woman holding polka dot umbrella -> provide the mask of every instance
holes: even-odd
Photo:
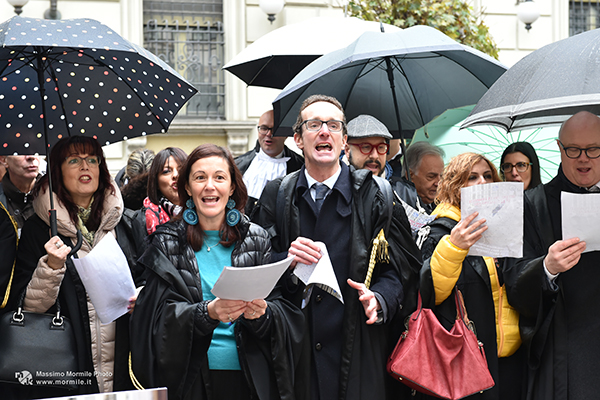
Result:
[[[197,91],[169,66],[147,50],[126,40],[108,27],[93,19],[47,20],[16,16],[0,24],[0,126],[3,132],[0,136],[0,155],[47,153],[54,143],[62,138],[74,135],[91,136],[104,145],[139,136],[166,131],[176,114]]]

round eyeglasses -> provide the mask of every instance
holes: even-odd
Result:
[[[517,172],[521,173],[527,171],[530,165],[534,165],[532,163],[520,162],[515,163],[517,164],[505,163],[500,166],[501,170],[505,173],[507,173],[511,172],[513,168],[516,168]]]
[[[344,121],[334,120],[325,121],[314,119],[310,119],[302,122],[302,124],[305,124],[307,130],[313,132],[317,132],[321,130],[323,124],[327,124],[326,125],[329,131],[334,132],[342,132],[344,125]]]
[[[99,157],[95,156],[82,157],[78,156],[70,156],[65,158],[67,166],[75,168],[76,167],[80,167],[84,160],[88,166],[88,167],[93,168],[97,168],[100,163]]]
[[[565,153],[568,158],[575,159],[579,158],[584,151],[587,158],[591,159],[595,159],[600,157],[600,147],[579,148],[577,147],[565,147],[560,140],[558,142],[560,146],[561,146]]]
[[[377,145],[373,145],[369,143],[347,143],[350,145],[358,147],[360,151],[362,154],[367,155],[371,154],[374,148],[375,148],[378,154],[381,155],[387,154],[389,148],[389,144],[385,143],[381,143]]]

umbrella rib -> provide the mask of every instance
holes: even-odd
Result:
[[[30,64],[34,61],[31,60],[35,60],[35,56],[33,54],[29,54],[19,50],[17,54],[12,57],[9,59],[14,60],[20,57],[23,57],[26,61],[26,62]],[[0,71],[0,76],[4,73],[10,64],[6,62],[6,65]],[[16,70],[12,71],[7,75],[14,74]]]
[[[424,125],[425,123],[423,116],[423,114],[416,99],[415,93],[413,89],[413,86],[410,81],[407,77],[405,72],[402,67],[400,62],[397,57],[393,57],[391,58],[391,62],[392,66],[395,62],[397,65],[397,69],[401,75],[405,78],[412,99],[415,99],[415,107],[418,112],[421,124]],[[403,60],[406,57],[402,57]]]
[[[47,67],[48,71],[52,78],[53,83],[56,90],[61,107],[62,112],[64,117],[66,131],[68,136],[71,136],[69,125],[68,114],[67,114],[63,100],[63,96],[61,92],[60,88],[57,84],[58,80],[55,74],[55,71],[53,67],[51,62],[48,62]],[[42,100],[44,103],[45,101],[43,98]],[[47,116],[44,117],[47,118]]]
[[[275,56],[271,55],[268,61],[265,63],[263,65],[257,73],[255,74],[247,85],[247,87],[251,86],[252,84],[257,78],[260,74],[269,64],[274,58],[274,57]]]

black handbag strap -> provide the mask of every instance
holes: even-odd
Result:
[[[21,319],[22,318],[22,314],[25,295],[26,295],[27,287],[25,287],[21,293],[19,297],[17,308],[15,315],[21,315]],[[58,297],[57,298],[55,303],[56,307],[56,314],[55,318],[60,319],[62,325],[62,318],[60,310],[60,303]]]

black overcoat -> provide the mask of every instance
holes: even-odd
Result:
[[[344,299],[344,310],[341,340],[341,359],[340,366],[339,399],[380,399],[395,398],[393,379],[387,375],[386,368],[387,359],[396,342],[400,332],[391,328],[392,323],[399,314],[403,293],[401,279],[402,274],[410,275],[408,269],[420,269],[420,254],[411,237],[408,221],[405,215],[403,219],[393,217],[386,236],[390,246],[390,263],[378,263],[375,268],[371,289],[383,296],[388,308],[388,321],[379,325],[367,325],[363,307],[359,301],[356,291],[347,285],[341,288]],[[350,253],[349,278],[358,282],[364,282],[368,267],[372,241],[383,227],[387,227],[392,211],[369,170],[355,170],[350,166],[350,183],[352,193],[351,214],[350,247],[346,250]],[[270,234],[274,252],[286,255],[292,241],[300,235],[300,213],[298,203],[297,185],[300,174],[305,174],[303,169],[267,184],[252,219],[266,229]],[[305,371],[303,386],[308,387],[312,350],[309,336],[307,335],[302,360]],[[290,288],[290,275],[285,275],[282,282],[284,294],[300,306],[302,289]],[[341,168],[349,168],[342,163]]]
[[[211,399],[211,391],[208,378],[208,360],[206,356],[212,337],[212,333],[218,322],[208,317],[207,307],[208,301],[203,301],[201,280],[195,253],[186,240],[186,224],[179,218],[159,226],[151,236],[151,244],[138,261],[147,268],[147,282],[139,297],[131,319],[132,355],[133,370],[137,378],[145,388],[166,386],[169,391],[169,399]],[[304,317],[300,310],[284,299],[274,290],[267,298],[268,307],[266,315],[254,321],[241,319],[234,328],[241,368],[249,386],[253,397],[262,400],[295,400],[293,374],[297,361],[293,356],[302,340]],[[264,264],[270,262],[270,245],[266,232],[257,225],[252,224],[244,217],[238,225],[242,239],[236,243],[232,255],[232,266],[245,267]]]
[[[595,251],[582,254],[579,262],[570,270],[559,275],[551,284],[544,271],[543,262],[550,246],[557,240],[562,240],[561,207],[561,192],[586,193],[585,189],[574,185],[565,177],[561,166],[556,177],[548,183],[525,192],[524,211],[524,239],[523,258],[506,263],[504,275],[509,301],[521,314],[520,323],[522,336],[528,347],[529,380],[527,398],[539,400],[565,399],[574,400],[596,398],[600,392],[600,382],[597,378],[597,372],[600,368],[600,341],[597,336],[600,328],[598,285],[600,281],[600,253]],[[598,210],[586,210],[582,212],[596,213]]]

